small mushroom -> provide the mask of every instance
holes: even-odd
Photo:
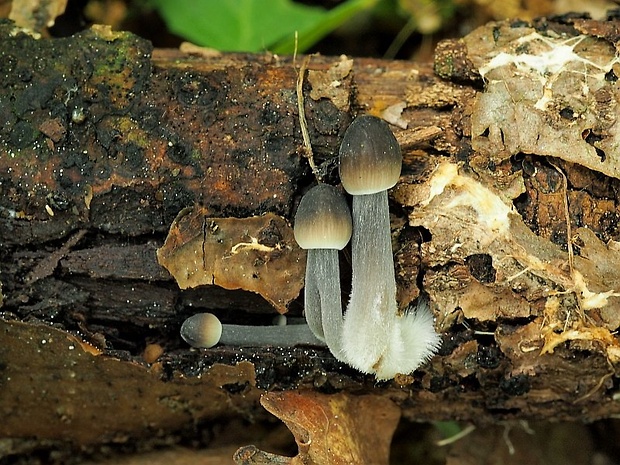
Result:
[[[398,142],[386,123],[378,118],[370,116],[361,116],[356,118],[345,132],[340,149],[340,177],[345,190],[353,196],[352,203],[353,232],[352,241],[352,290],[344,321],[342,341],[347,362],[355,368],[365,373],[374,373],[378,379],[391,379],[398,373],[409,374],[436,352],[440,339],[434,330],[432,316],[427,305],[419,304],[416,313],[400,313],[396,301],[396,288],[391,241],[389,210],[387,190],[396,184],[401,173],[402,157]]]
[[[352,229],[351,215],[344,195],[335,187],[325,184],[319,184],[308,191],[301,200],[295,217],[294,234],[297,242],[301,248],[308,249],[305,280],[305,315],[310,328],[318,338],[323,339],[334,356],[343,361],[342,342],[343,317],[342,312],[338,251],[345,247],[350,240]]]
[[[321,346],[325,345],[322,341],[318,340],[306,324],[269,326],[255,326],[222,324],[216,316],[210,313],[198,313],[186,319],[182,324],[180,333],[182,338],[190,345],[197,348],[210,348],[219,343],[226,345],[241,346],[263,346],[267,345],[281,347],[286,347],[298,345],[316,345]]]

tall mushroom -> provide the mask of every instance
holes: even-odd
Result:
[[[318,338],[323,339],[334,356],[343,362],[342,341],[343,318],[342,312],[338,252],[350,241],[352,225],[351,216],[346,200],[339,190],[328,184],[319,184],[308,191],[301,200],[295,217],[294,232],[295,238],[300,247],[308,249],[305,280],[305,315],[310,328]]]
[[[378,379],[391,379],[398,373],[406,374],[413,371],[437,350],[439,342],[428,306],[421,301],[416,312],[400,314],[396,300],[396,288],[391,241],[389,211],[387,190],[396,184],[401,173],[402,157],[398,142],[384,121],[372,116],[360,116],[355,119],[346,131],[340,149],[340,178],[345,190],[353,196],[352,205],[353,228],[352,245],[352,290],[344,321],[342,341],[346,360],[353,367],[365,373],[374,373]]]

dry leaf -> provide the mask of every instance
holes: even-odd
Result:
[[[606,333],[617,328],[620,303],[620,271],[616,265],[620,260],[618,252],[602,243],[590,230],[581,227],[574,232],[581,244],[579,257],[575,255],[573,269],[568,264],[568,254],[557,245],[536,235],[527,227],[509,199],[492,188],[461,172],[458,166],[448,161],[439,165],[424,185],[399,185],[394,192],[394,197],[405,206],[414,207],[410,216],[411,225],[425,227],[432,235],[432,240],[422,245],[422,260],[431,267],[443,266],[428,273],[425,279],[425,287],[442,312],[439,318],[440,324],[449,325],[455,309],[460,308],[471,318],[483,320],[495,319],[499,310],[502,316],[518,318],[530,316],[532,303],[557,298],[562,300],[559,307],[576,319],[575,324],[583,325],[580,319],[585,311],[595,310],[600,313]],[[488,256],[496,277],[487,283],[481,283],[470,275],[466,266],[446,266],[450,263],[463,263],[473,255]],[[566,314],[558,310],[550,315],[551,320],[566,328]],[[612,339],[596,337],[607,345]]]
[[[342,111],[349,111],[349,106],[350,90],[348,85],[343,85],[345,80],[350,79],[349,75],[353,65],[353,60],[342,56],[340,62],[333,65],[326,71],[309,70],[308,75],[308,81],[312,87],[310,94],[311,99],[317,100],[324,98],[330,99],[337,108]]]
[[[157,252],[158,262],[172,274],[181,289],[193,288],[202,285],[215,285],[228,289],[241,289],[258,293],[268,301],[281,313],[285,313],[288,304],[298,296],[303,285],[305,254],[295,243],[292,229],[283,218],[273,214],[248,218],[211,218],[206,216],[206,210],[196,207],[181,211],[171,226],[166,242]]]
[[[388,463],[391,439],[400,417],[400,409],[387,398],[376,396],[353,396],[345,394],[327,395],[310,392],[289,392],[267,393],[261,397],[261,404],[270,412],[282,420],[292,432],[299,447],[299,454],[292,458],[278,456],[260,451],[253,446],[249,446],[239,449],[234,457],[237,464],[262,464],[321,465],[372,464],[379,465]]]
[[[471,119],[472,127],[472,148],[497,163],[519,152],[551,156],[582,165],[612,177],[620,178],[620,155],[617,148],[620,143],[620,124],[618,120],[620,94],[615,83],[614,67],[620,62],[613,45],[605,40],[583,35],[568,37],[541,33],[530,27],[512,27],[507,24],[500,26],[490,24],[479,29],[465,38],[469,58],[486,82],[485,91],[478,94]]]
[[[15,22],[17,26],[22,27],[37,32],[41,32],[45,29],[53,26],[56,18],[64,13],[67,4],[67,0],[14,0],[9,18]]]

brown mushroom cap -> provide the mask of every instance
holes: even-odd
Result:
[[[343,187],[350,195],[363,195],[376,193],[393,187],[398,181],[402,165],[402,156],[399,144],[386,122],[376,117],[368,115],[363,115],[357,117],[346,130],[340,148],[340,176]]]
[[[295,238],[300,247],[304,249],[336,249],[341,250],[349,242],[352,232],[352,223],[350,211],[344,196],[338,189],[333,186],[325,184],[319,184],[308,191],[301,200],[295,217],[294,232]]]

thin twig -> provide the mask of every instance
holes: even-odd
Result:
[[[301,129],[304,143],[304,151],[314,176],[320,181],[321,177],[318,172],[317,166],[314,161],[312,148],[308,131],[306,118],[305,115],[303,91],[303,85],[305,74],[310,57],[311,56],[306,56],[300,66],[298,75],[296,88],[299,119]]]
[[[571,278],[574,278],[574,254],[572,242],[572,230],[570,222],[570,216],[568,196],[568,185],[566,176],[560,168],[552,162],[548,163],[562,176],[564,213],[566,225],[568,258],[569,269]],[[568,308],[563,330],[564,333],[568,329],[568,325],[571,317],[571,309]],[[583,318],[583,313],[581,310],[580,304],[578,298],[578,305],[580,314]]]
[[[570,222],[569,210],[568,191],[568,185],[566,176],[562,170],[552,162],[548,163],[561,175],[563,182],[563,194],[564,212],[566,225],[567,235],[567,241],[568,257],[569,269],[572,277],[573,276],[574,266],[574,253],[572,245],[572,230]]]
[[[298,49],[298,31],[296,30],[294,34],[294,45],[293,62],[293,66],[296,67],[296,61]]]

